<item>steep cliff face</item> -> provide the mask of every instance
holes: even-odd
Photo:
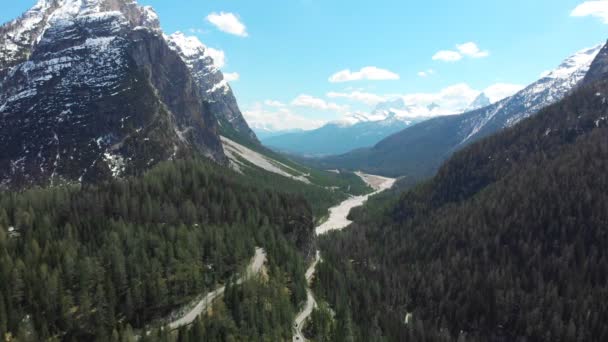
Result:
[[[202,98],[209,102],[209,108],[214,114],[221,125],[225,124],[243,136],[258,144],[258,139],[244,118],[240,110],[233,92],[225,77],[212,58],[209,53],[209,49],[197,38],[192,36],[187,36],[180,32],[165,37],[171,48],[178,52],[180,56],[189,68],[198,87]]]
[[[217,123],[208,105],[204,102],[189,69],[178,54],[168,46],[159,28],[158,17],[151,8],[138,6],[134,0],[42,0],[20,18],[0,28],[0,184],[4,187],[17,187],[97,180],[140,172],[161,161],[173,158],[180,154],[198,153],[221,163],[226,161],[218,134]]]

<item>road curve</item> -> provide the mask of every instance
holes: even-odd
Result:
[[[373,193],[363,196],[358,196],[352,197],[346,200],[334,207],[330,208],[330,217],[325,223],[315,228],[316,235],[322,235],[334,230],[340,230],[348,226],[353,222],[347,219],[351,209],[361,206],[372,196],[391,188],[395,184],[395,179],[355,172],[361,179],[374,189]],[[303,326],[312,313],[316,303],[313,293],[309,286],[307,289],[307,300],[305,305],[301,312],[297,315],[294,321],[292,342],[305,342],[307,340],[302,333]],[[315,259],[306,272],[306,278],[309,285],[315,273],[317,264],[321,260],[320,251],[317,251]]]
[[[194,306],[194,307],[179,318],[171,322],[167,325],[169,330],[174,330],[180,327],[188,325],[195,321],[198,316],[209,308],[213,304],[215,300],[223,295],[225,290],[225,286],[222,286],[209,293]],[[263,266],[267,259],[266,252],[261,248],[256,248],[255,254],[247,268],[246,274],[237,280],[238,285],[245,280],[257,274],[262,270]]]
[[[301,330],[305,322],[309,317],[316,306],[316,301],[313,294],[312,290],[309,288],[307,288],[307,300],[304,307],[296,317],[294,321],[294,327],[293,342],[300,342],[307,341],[303,334]],[[315,273],[317,264],[320,260],[320,251],[317,251],[315,259],[306,271],[305,276],[309,286],[310,285]]]

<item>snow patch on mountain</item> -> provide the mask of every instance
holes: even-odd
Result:
[[[567,58],[555,69],[544,74],[542,78],[510,97],[504,99],[490,106],[464,114],[467,118],[462,122],[460,135],[465,136],[460,145],[464,144],[484,130],[489,133],[504,128],[513,126],[522,120],[533,115],[541,109],[560,100],[572,90],[586,75],[593,61],[601,49],[603,45],[584,49]]]

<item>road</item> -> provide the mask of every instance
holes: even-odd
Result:
[[[303,335],[301,330],[305,322],[309,317],[312,313],[313,310],[316,305],[316,301],[310,286],[307,290],[307,300],[305,305],[301,312],[297,315],[294,321],[294,329],[293,342],[300,342],[307,341]],[[315,259],[306,271],[305,275],[308,285],[310,285],[314,276],[318,262],[320,261],[320,252],[317,250]]]
[[[190,324],[213,304],[215,300],[223,295],[225,290],[225,286],[222,286],[209,293],[190,310],[179,318],[171,322],[167,325],[170,330],[175,330],[182,326],[188,325]],[[248,278],[257,274],[261,271],[267,259],[266,252],[261,248],[256,248],[255,254],[247,268],[245,275],[237,280],[237,283],[241,283]]]
[[[370,186],[374,189],[373,193],[363,196],[357,196],[349,198],[336,206],[330,209],[330,216],[327,221],[315,229],[316,235],[322,235],[334,230],[340,230],[345,228],[352,223],[347,217],[351,209],[361,206],[372,196],[391,188],[395,184],[395,179],[372,175],[356,172],[357,175]],[[301,312],[296,316],[293,329],[294,331],[292,342],[304,342],[308,340],[303,336],[302,331],[303,326],[317,304],[310,286],[307,290],[307,300],[305,305]],[[317,265],[321,259],[319,250],[318,250],[314,261],[307,270],[305,275],[309,286],[315,273]]]

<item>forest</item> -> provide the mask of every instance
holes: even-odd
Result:
[[[93,340],[97,341],[130,340],[138,330],[195,297],[229,281],[250,259],[256,246],[264,248],[270,258],[266,282],[253,281],[233,287],[226,299],[226,310],[233,310],[234,336],[252,336],[251,326],[257,328],[256,336],[285,336],[290,329],[290,321],[299,304],[305,297],[304,260],[311,247],[315,212],[321,216],[332,202],[347,195],[277,177],[252,177],[241,175],[206,161],[192,159],[162,163],[141,177],[110,181],[99,185],[69,186],[0,193],[0,335],[20,341],[60,340],[70,341]],[[260,325],[250,319],[265,319],[247,310],[258,310],[259,300],[272,308],[273,316]],[[218,314],[203,326],[208,333],[224,327],[223,314]],[[240,304],[242,309],[235,306],[236,298],[252,298]]]
[[[381,196],[350,215],[357,221],[350,229],[326,237],[320,242],[324,261],[319,266],[314,288],[316,294],[344,317],[353,317],[353,341],[608,341],[608,232],[608,106],[606,102],[608,82],[601,81],[581,87],[562,101],[543,110],[539,114],[457,153],[443,165],[435,177],[400,195]],[[315,336],[322,341],[323,333]]]

